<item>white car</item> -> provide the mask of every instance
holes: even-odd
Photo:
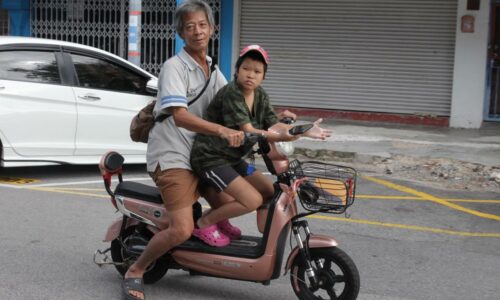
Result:
[[[130,141],[129,128],[132,117],[144,106],[155,98],[157,82],[156,77],[122,58],[102,50],[74,43],[34,38],[0,36],[0,166],[6,167],[63,164],[98,164],[101,155],[110,150],[116,150],[124,156],[127,163],[145,163],[146,144]]]

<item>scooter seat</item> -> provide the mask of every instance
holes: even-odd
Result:
[[[117,185],[114,194],[122,196],[137,199],[159,204],[163,204],[162,198],[160,193],[156,187],[151,186],[136,182],[130,181],[124,181]]]

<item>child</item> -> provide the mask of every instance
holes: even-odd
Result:
[[[220,137],[198,134],[193,145],[191,153],[191,166],[204,184],[220,192],[224,192],[236,200],[225,204],[220,207],[209,211],[199,219],[192,234],[209,245],[221,247],[229,244],[231,239],[240,238],[241,232],[234,232],[225,220],[242,215],[255,210],[261,205],[263,201],[271,198],[274,193],[273,184],[259,171],[255,171],[241,158],[244,154],[241,149],[228,147],[227,143]],[[219,90],[207,110],[206,119],[230,128],[263,135],[270,141],[288,141],[296,139],[285,130],[279,133],[266,130],[279,121],[271,105],[267,94],[261,86],[266,74],[269,61],[267,53],[263,48],[257,45],[250,45],[243,49],[236,63],[234,80]],[[324,139],[329,136],[328,132],[318,127],[318,134],[312,137]]]

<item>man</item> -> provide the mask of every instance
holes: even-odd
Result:
[[[183,2],[176,10],[175,18],[177,34],[184,40],[185,46],[181,52],[165,62],[159,76],[159,88],[155,111],[156,115],[168,113],[173,115],[162,122],[155,124],[149,135],[147,155],[147,168],[161,193],[167,212],[169,227],[154,235],[141,255],[125,274],[123,289],[125,299],[145,299],[142,277],[147,267],[166,252],[190,238],[194,228],[192,212],[192,205],[199,197],[197,189],[198,180],[189,163],[191,147],[196,133],[216,135],[226,140],[230,147],[239,147],[244,139],[244,133],[220,125],[203,120],[202,117],[214,95],[227,82],[218,68],[210,75],[211,60],[207,55],[208,43],[214,31],[214,19],[209,5],[202,0],[189,0]],[[188,102],[196,97],[202,92],[207,80],[211,81],[194,104],[188,106]]]

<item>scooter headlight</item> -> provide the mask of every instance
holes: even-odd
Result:
[[[294,152],[294,146],[293,142],[276,142],[275,145],[276,145],[276,149],[281,155],[288,156],[292,155]]]

